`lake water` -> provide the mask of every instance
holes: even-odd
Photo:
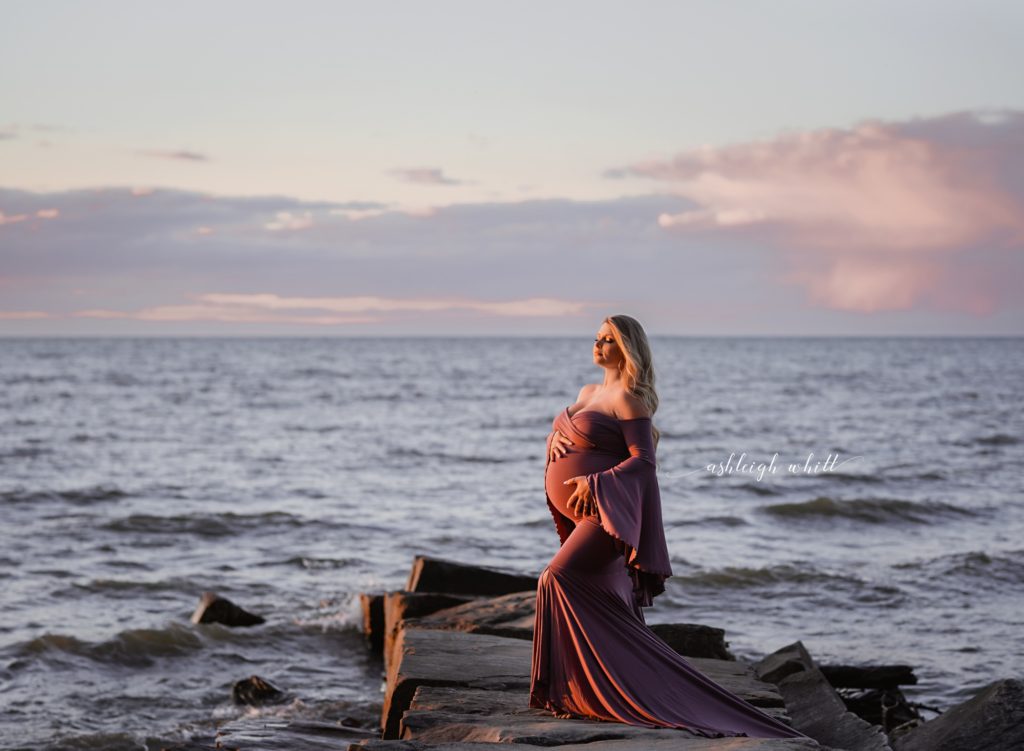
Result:
[[[537,574],[559,545],[543,493],[544,445],[553,418],[587,382],[601,381],[588,338],[415,338],[209,339],[0,339],[0,737],[4,748],[158,749],[245,713],[229,701],[233,682],[257,673],[296,695],[294,702],[268,711],[292,717],[377,719],[382,699],[380,663],[367,655],[359,629],[358,592],[403,588],[414,554],[426,554]],[[674,576],[646,614],[649,623],[680,621],[722,626],[735,654],[751,659],[800,638],[819,662],[908,662],[921,682],[905,691],[910,699],[946,709],[996,678],[1024,675],[1024,501],[1021,473],[1024,463],[1024,349],[1020,338],[651,338],[660,391],[658,473]],[[203,590],[215,590],[269,620],[252,630],[192,625],[188,619]],[[722,472],[741,458],[745,471]]]

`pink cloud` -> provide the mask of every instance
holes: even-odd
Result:
[[[420,184],[435,185],[456,185],[463,184],[463,181],[444,176],[441,168],[409,168],[405,169],[397,169],[390,171],[404,181]]]
[[[374,322],[374,318],[365,316],[281,315],[262,310],[244,307],[205,305],[190,305],[153,306],[136,311],[122,311],[103,309],[93,309],[76,311],[73,316],[81,318],[122,319],[157,322],[174,322],[207,321],[241,323],[290,323],[312,325],[330,325]]]
[[[426,312],[459,309],[471,310],[498,315],[523,316],[540,316],[569,315],[582,312],[584,305],[580,303],[546,298],[533,298],[504,302],[495,302],[454,298],[390,298],[375,296],[329,297],[282,297],[275,294],[232,294],[210,293],[199,296],[201,300],[215,304],[242,305],[275,310],[288,309],[317,309],[338,312],[380,312],[413,311]]]
[[[920,305],[985,314],[996,309],[998,301],[985,297],[998,286],[990,282],[1002,269],[994,266],[968,289],[953,271],[958,261],[981,248],[1002,248],[1018,255],[1024,251],[1024,160],[1018,147],[1024,132],[1024,113],[1008,112],[993,118],[968,113],[901,123],[865,122],[851,129],[827,129],[783,135],[771,140],[696,149],[668,160],[644,162],[610,172],[616,175],[627,173],[670,182],[698,207],[657,217],[660,226],[671,232],[741,232],[767,241],[783,262],[780,279],[803,287],[812,305],[851,311],[902,310]]]
[[[29,218],[28,214],[7,215],[2,211],[0,211],[0,226],[7,224],[12,224],[24,221]]]
[[[427,313],[461,309],[499,316],[536,317],[569,315],[583,312],[585,304],[548,298],[531,298],[501,302],[447,298],[389,298],[373,296],[333,297],[284,297],[270,293],[251,294],[209,293],[195,296],[196,302],[190,304],[155,306],[133,311],[102,309],[87,309],[74,312],[73,317],[84,318],[179,322],[192,321],[209,321],[243,323],[290,323],[320,325],[375,323],[381,320],[380,314],[403,312]],[[297,315],[286,311],[300,311],[308,311]]]
[[[265,228],[272,231],[289,230],[297,230],[306,229],[314,225],[311,212],[307,211],[300,214],[287,211],[281,211],[276,213],[276,219],[272,222],[265,223]]]
[[[54,317],[50,313],[42,311],[0,311],[0,320],[18,320],[41,319]]]

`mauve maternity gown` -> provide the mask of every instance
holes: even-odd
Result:
[[[547,499],[562,545],[540,576],[538,584],[529,706],[591,718],[650,727],[684,728],[699,736],[808,737],[768,715],[699,672],[647,627],[641,607],[651,605],[654,597],[664,591],[664,580],[672,574],[662,521],[651,418],[621,420],[601,412],[585,409],[571,416],[567,407],[553,420],[553,426],[574,441],[566,455],[546,462],[545,483]],[[562,484],[573,476],[586,476],[599,513],[579,520],[565,504],[576,486]]]

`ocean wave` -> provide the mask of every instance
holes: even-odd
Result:
[[[32,490],[25,488],[19,488],[0,492],[0,503],[17,504],[21,503],[32,504],[44,502],[61,501],[77,505],[86,505],[125,498],[128,494],[114,484],[98,484],[93,486],[61,490]]]
[[[275,511],[252,514],[240,514],[232,512],[209,514],[190,514],[165,516],[146,514],[135,514],[110,521],[101,526],[104,529],[117,532],[161,534],[192,534],[205,537],[229,536],[263,527],[272,527],[277,528],[282,526],[297,527],[307,523],[304,519],[288,513]]]
[[[29,459],[54,453],[53,449],[48,446],[39,446],[29,445],[27,446],[15,447],[8,451],[0,452],[0,461],[11,459]]]
[[[118,434],[109,431],[101,434],[81,433],[76,433],[70,436],[68,441],[72,443],[101,442],[119,439]]]
[[[749,522],[741,517],[730,515],[717,515],[715,516],[703,517],[695,519],[682,519],[667,521],[667,524],[672,527],[685,526],[724,526],[731,527],[747,525]]]
[[[873,484],[878,484],[886,482],[886,478],[873,474],[858,474],[839,471],[830,471],[817,474],[803,475],[812,478],[822,478],[842,483]]]
[[[948,479],[947,473],[937,469],[930,469],[920,470],[919,465],[911,463],[902,463],[879,468],[879,474],[887,481],[906,481],[933,480],[940,481]],[[893,471],[903,469],[910,469],[914,471],[903,473]]]
[[[940,501],[912,501],[894,498],[867,498],[839,499],[824,496],[808,501],[772,504],[760,507],[761,512],[788,519],[803,519],[840,518],[875,524],[895,522],[930,523],[937,521],[942,517],[959,516],[977,516],[980,512]]]
[[[338,558],[303,556],[295,556],[282,562],[289,565],[296,565],[302,568],[314,570],[344,568],[359,562],[359,559],[347,558]]]
[[[13,386],[25,384],[33,385],[37,385],[62,382],[73,383],[78,383],[79,381],[76,375],[69,373],[55,373],[44,375],[22,374],[17,374],[3,379],[0,383],[6,386]]]
[[[991,435],[978,437],[974,439],[974,443],[987,446],[996,445],[1014,445],[1020,443],[1020,438],[1002,433],[996,433]]]
[[[120,632],[110,639],[99,642],[89,642],[67,634],[47,633],[4,650],[21,658],[75,656],[82,657],[98,662],[136,667],[151,665],[158,658],[173,657],[198,651],[203,648],[203,640],[191,626],[174,623],[164,628],[154,629],[131,629]]]
[[[737,486],[737,489],[744,490],[759,496],[765,496],[780,495],[782,491],[769,485],[765,485],[757,481],[748,481]]]
[[[292,371],[284,376],[289,380],[293,378],[315,378],[338,379],[350,379],[353,377],[352,373],[341,371],[335,369],[313,366],[299,368]]]
[[[310,425],[299,424],[295,425],[286,425],[282,429],[289,432],[309,432],[323,434],[341,431],[348,430],[349,426],[340,424],[328,425]]]
[[[773,566],[756,567],[740,566],[729,566],[719,569],[713,569],[675,576],[685,587],[693,587],[701,589],[740,589],[781,584],[798,584],[804,587],[811,585],[816,589],[824,584],[830,587],[838,585],[858,589],[868,584],[864,580],[849,574],[832,574],[818,570],[812,566],[792,564],[777,564]]]
[[[170,592],[196,595],[204,589],[202,584],[187,579],[173,578],[153,581],[116,579],[93,579],[87,582],[77,582],[67,587],[52,592],[51,596],[57,598],[72,596],[79,596],[84,593],[103,595],[110,597],[135,599],[137,595],[145,595],[163,592]]]
[[[439,459],[459,463],[503,463],[520,461],[519,457],[508,456],[494,457],[464,454],[453,454],[440,451],[425,451],[413,448],[396,448],[389,451],[389,457],[401,458],[408,457],[416,459]]]
[[[946,554],[932,558],[895,564],[893,568],[912,571],[919,571],[926,575],[930,581],[933,577],[953,578],[971,582],[973,587],[1001,588],[1005,585],[1024,585],[1024,549],[996,552],[974,551]]]
[[[44,746],[42,751],[137,751],[141,748],[145,748],[145,741],[129,733],[121,732],[100,732],[72,735],[56,735],[52,740],[52,745]],[[182,737],[177,742],[184,743],[189,739]]]

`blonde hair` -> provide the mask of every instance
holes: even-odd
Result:
[[[655,375],[652,355],[646,332],[637,320],[627,315],[618,314],[606,317],[603,321],[611,326],[614,338],[624,356],[624,365],[621,369],[625,378],[627,390],[642,401],[653,416],[659,406],[659,398],[655,389]],[[660,437],[660,431],[652,423],[653,439],[656,448]]]

